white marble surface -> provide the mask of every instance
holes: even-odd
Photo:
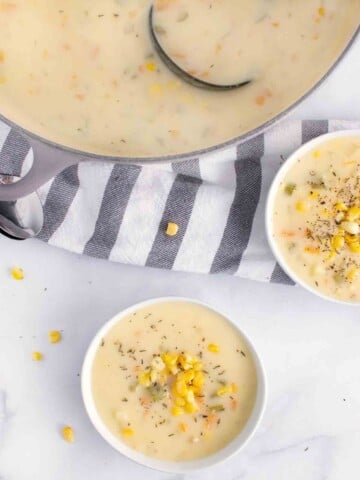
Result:
[[[358,308],[335,305],[317,298],[299,288],[260,284],[224,276],[204,276],[136,268],[77,256],[45,245],[37,241],[15,242],[0,237],[0,480],[112,480],[116,478],[160,480],[173,478],[169,475],[145,469],[120,456],[98,436],[85,414],[80,394],[79,372],[85,350],[91,338],[102,323],[119,310],[133,302],[153,296],[176,295],[190,296],[209,302],[231,314],[251,336],[262,354],[269,380],[269,402],[263,422],[255,437],[242,453],[222,466],[190,476],[186,479],[262,480],[354,480],[359,478],[360,424],[360,317]],[[360,118],[360,40],[346,58],[326,83],[292,115],[298,118]],[[66,423],[75,428],[76,442],[70,445],[62,440],[59,430]],[[48,343],[47,333],[50,329],[63,329],[63,341],[55,346]],[[16,282],[9,276],[9,269],[16,264],[22,266],[27,277],[21,282]],[[44,362],[36,363],[31,360],[31,352],[38,349],[45,354]]]

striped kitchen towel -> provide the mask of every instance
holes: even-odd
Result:
[[[359,128],[360,122],[336,121],[302,121],[293,120],[282,122],[266,132],[246,142],[206,156],[181,163],[145,166],[134,166],[88,161],[68,168],[39,190],[45,213],[45,224],[38,238],[50,244],[79,253],[123,263],[177,270],[207,273],[226,273],[257,280],[285,283],[292,282],[275,262],[267,243],[264,225],[264,209],[267,193],[272,179],[284,159],[303,143],[323,133],[340,129]],[[0,173],[22,175],[31,163],[32,152],[27,143],[16,131],[0,122]],[[179,233],[171,238],[164,233],[168,221],[179,224]]]

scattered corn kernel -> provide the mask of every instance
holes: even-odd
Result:
[[[169,236],[174,236],[178,233],[179,227],[176,223],[170,222],[167,224],[166,233]]]
[[[325,14],[326,12],[324,7],[319,7],[318,10],[318,14],[321,16],[325,16]]]
[[[53,343],[58,343],[61,339],[62,337],[60,332],[58,331],[50,331],[48,334],[50,343],[55,344]]]
[[[232,383],[231,386],[232,393],[237,393],[238,389],[237,385],[234,383]]]
[[[219,345],[215,344],[209,344],[207,348],[209,352],[214,353],[218,353],[220,352],[220,348]]]
[[[185,406],[186,402],[183,398],[179,396],[175,396],[174,401],[175,405],[176,405],[180,407],[181,407]]]
[[[24,273],[22,269],[17,267],[16,267],[12,269],[11,272],[12,277],[16,280],[23,280],[24,278]]]
[[[158,83],[154,83],[149,86],[149,94],[152,96],[160,96],[164,93],[164,89],[162,85]]]
[[[130,428],[127,427],[127,428],[122,429],[122,432],[121,432],[123,436],[130,437],[134,436],[134,430]]]
[[[63,438],[69,443],[73,443],[74,441],[74,432],[72,427],[70,426],[65,426],[62,431]]]
[[[313,153],[313,157],[315,158],[319,158],[320,156],[320,152],[317,150],[316,149]]]
[[[33,352],[32,353],[32,359],[35,361],[41,361],[43,358],[43,356],[41,352],[35,351]]]

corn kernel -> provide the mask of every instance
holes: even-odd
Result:
[[[153,72],[157,70],[156,64],[153,62],[148,62],[146,65],[146,69],[151,72]]]
[[[335,208],[337,211],[341,211],[345,212],[349,209],[348,208],[343,202],[339,202],[335,204]]]
[[[65,426],[62,431],[63,438],[69,443],[73,443],[74,441],[74,432],[72,427],[70,426]]]
[[[306,212],[308,209],[306,204],[305,203],[300,201],[296,203],[296,210],[302,213]]]
[[[333,249],[338,250],[344,247],[345,241],[344,237],[340,235],[334,235],[331,240],[331,247],[332,245]]]
[[[191,403],[191,404],[195,403],[195,399],[194,392],[189,388],[187,392],[185,397],[187,402],[187,403]]]
[[[223,386],[219,388],[218,389],[216,392],[217,396],[221,396],[232,393],[232,387],[230,386]]]
[[[178,360],[178,355],[173,355],[169,353],[163,353],[161,357],[166,366],[175,366]]]
[[[179,425],[179,430],[184,433],[188,430],[188,427],[186,423],[182,422]]]
[[[181,381],[177,381],[175,384],[175,389],[177,393],[181,396],[186,396],[188,390],[185,382]]]
[[[231,392],[233,393],[237,393],[238,389],[237,385],[234,383],[232,383],[231,386]]]
[[[185,372],[184,377],[185,382],[190,383],[188,382],[192,382],[195,377],[195,373],[193,369],[190,368]]]
[[[140,374],[139,372],[138,378],[139,384],[145,387],[149,387],[151,383],[150,376],[150,372],[141,372]]]
[[[205,375],[203,372],[199,371],[200,372],[197,372],[193,380],[193,385],[200,388],[204,385],[205,379]]]
[[[317,150],[316,149],[313,153],[313,157],[315,158],[319,158],[320,156],[320,152]]]
[[[358,277],[360,270],[359,268],[354,267],[349,271],[347,275],[347,279],[351,282],[352,282]]]
[[[354,253],[360,253],[360,244],[359,242],[355,242],[350,244],[349,245],[350,250]]]
[[[43,356],[41,352],[35,351],[36,352],[32,352],[32,359],[35,361],[41,361],[43,358]]]
[[[17,280],[23,280],[24,278],[24,273],[22,269],[17,267],[11,270],[11,274],[14,279]]]
[[[346,214],[346,219],[352,222],[353,221],[358,220],[360,217],[360,208],[355,206],[350,208],[349,209]]]
[[[335,250],[331,250],[329,253],[328,258],[327,256],[327,260],[331,260],[336,254],[336,251]]]
[[[62,337],[60,332],[58,331],[50,331],[48,334],[50,343],[58,343],[61,339]]]
[[[319,7],[318,10],[318,14],[321,16],[325,16],[325,8],[323,7]]]
[[[220,348],[219,345],[215,344],[209,344],[207,348],[209,352],[214,353],[218,353],[220,352]]]
[[[179,396],[175,396],[174,401],[175,405],[176,405],[180,407],[181,407],[185,406],[186,402],[183,398]]]
[[[179,227],[176,223],[170,222],[168,222],[166,230],[166,234],[169,236],[174,236],[178,233]]]
[[[199,409],[199,408],[196,403],[187,403],[185,407],[185,411],[188,413],[196,413]]]
[[[203,368],[203,363],[201,362],[196,362],[193,367],[193,369],[197,372],[201,371]]]
[[[309,196],[310,198],[315,199],[319,197],[319,192],[317,191],[310,191]]]
[[[130,428],[126,428],[122,429],[122,432],[121,432],[123,436],[130,437],[134,436],[134,430]]]
[[[181,407],[176,405],[172,407],[171,412],[173,416],[179,416],[184,414],[184,409]]]

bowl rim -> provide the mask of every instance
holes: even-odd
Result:
[[[333,139],[348,137],[360,136],[360,129],[348,129],[346,130],[339,130],[331,132],[318,136],[302,145],[289,156],[280,167],[272,181],[267,197],[265,209],[265,226],[266,234],[269,245],[276,260],[285,273],[296,283],[308,291],[323,299],[339,304],[356,307],[360,306],[360,302],[355,302],[346,300],[342,300],[323,293],[317,290],[305,281],[294,271],[289,267],[283,256],[273,233],[273,224],[272,220],[275,197],[279,187],[286,174],[297,160],[316,147]]]
[[[208,304],[194,298],[178,296],[165,296],[163,297],[154,297],[134,304],[120,311],[111,318],[96,332],[87,349],[84,359],[81,372],[81,392],[86,411],[94,427],[107,443],[124,456],[145,467],[164,472],[182,474],[195,472],[221,463],[238,453],[245,446],[255,433],[264,415],[267,397],[267,381],[264,367],[261,359],[252,342],[247,335],[229,316]],[[180,462],[161,460],[144,455],[129,447],[110,432],[101,419],[96,409],[91,389],[91,371],[95,354],[104,335],[117,323],[122,320],[130,313],[137,309],[163,302],[184,302],[202,306],[222,316],[231,325],[236,329],[244,340],[254,360],[257,377],[257,393],[255,403],[251,414],[245,426],[233,440],[222,449],[211,455],[197,460]]]

